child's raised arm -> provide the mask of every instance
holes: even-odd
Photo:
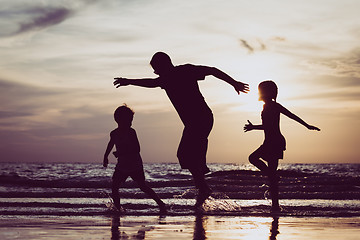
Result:
[[[308,124],[299,117],[296,115],[292,113],[287,109],[284,107],[280,105],[281,107],[281,111],[280,109],[281,113],[282,113],[288,117],[294,120],[303,125],[310,130],[315,130],[320,131],[320,129],[318,127],[314,126]]]
[[[249,124],[245,124],[244,128],[244,132],[247,132],[253,130],[264,130],[263,125],[254,125],[248,120],[247,119],[248,123]]]
[[[104,156],[103,162],[103,166],[106,168],[108,165],[108,157],[111,151],[114,146],[114,142],[111,137],[110,140],[107,146]]]
[[[119,77],[117,77],[113,83],[116,88],[118,88],[121,86],[133,85],[143,87],[152,88],[159,87],[159,84],[157,79],[155,78],[134,79],[130,79]]]

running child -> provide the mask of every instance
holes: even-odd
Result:
[[[259,93],[259,100],[264,102],[263,110],[261,114],[262,121],[262,125],[253,125],[248,119],[248,124],[245,125],[244,130],[246,132],[253,130],[263,130],[265,135],[265,139],[262,145],[249,156],[249,161],[259,169],[263,174],[268,176],[270,185],[270,192],[272,200],[272,205],[271,212],[280,212],[278,183],[279,179],[277,172],[278,163],[279,159],[283,159],[283,153],[286,148],[286,142],[284,137],[280,131],[280,113],[281,113],[303,125],[310,130],[315,130],[320,131],[319,128],[310,125],[278,103],[276,101],[278,90],[277,85],[272,81],[268,80],[260,83],[258,87]]]
[[[116,152],[114,152],[115,157],[117,157],[118,162],[116,166],[115,171],[112,177],[112,196],[115,207],[119,210],[121,209],[119,191],[121,184],[124,183],[129,176],[138,184],[139,188],[154,200],[155,200],[159,207],[161,213],[166,213],[166,208],[164,203],[152,189],[146,184],[145,179],[142,160],[140,153],[140,147],[136,133],[136,131],[131,127],[133,119],[134,113],[131,109],[125,105],[118,107],[114,113],[114,120],[118,123],[118,128],[114,129],[110,134],[110,140],[108,144],[104,155],[103,166],[108,167],[108,156],[115,145],[116,147]]]

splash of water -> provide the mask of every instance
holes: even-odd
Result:
[[[216,199],[210,196],[205,202],[202,207],[204,212],[222,212],[220,211],[233,212],[239,211],[242,209],[241,208],[240,204],[235,201],[228,198],[226,199]]]
[[[119,209],[116,208],[112,198],[109,193],[105,192],[102,193],[107,196],[107,202],[105,202],[105,205],[110,212],[121,213],[125,213],[126,211],[121,205],[121,208]]]
[[[195,189],[187,189],[189,190],[185,190],[182,194],[177,195],[173,195],[174,198],[179,198],[177,199],[186,198],[194,198],[196,196],[197,190]]]

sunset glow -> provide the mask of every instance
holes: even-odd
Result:
[[[360,18],[358,12],[360,3],[354,0],[289,1],[188,1],[163,0],[147,1],[117,1],[113,0],[97,1],[18,1],[2,0],[0,10],[0,92],[0,161],[101,162],[109,131],[115,127],[113,112],[117,106],[126,103],[135,110],[134,126],[139,136],[144,162],[176,162],[176,149],[181,136],[182,124],[162,89],[143,89],[131,86],[115,89],[112,83],[114,77],[155,77],[149,63],[152,54],[158,51],[168,52],[175,64],[189,63],[217,67],[237,80],[250,84],[251,93],[239,95],[229,85],[210,76],[199,83],[203,94],[214,113],[215,125],[210,137],[208,162],[246,163],[248,155],[263,142],[262,132],[243,133],[243,127],[248,119],[254,123],[259,123],[263,103],[258,101],[257,84],[266,79],[273,79],[279,86],[278,102],[309,123],[320,127],[322,132],[311,132],[297,123],[285,117],[281,119],[282,131],[288,143],[283,163],[327,163],[346,162],[359,163],[360,119]]]

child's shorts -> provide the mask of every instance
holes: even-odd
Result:
[[[130,176],[134,181],[139,182],[143,182],[145,181],[145,177],[143,169],[129,172],[120,171],[118,168],[115,168],[115,171],[112,177],[113,181],[124,182],[125,182],[128,177]]]

